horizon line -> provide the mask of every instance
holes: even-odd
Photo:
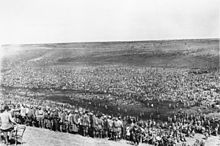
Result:
[[[36,43],[13,43],[1,44],[1,46],[21,45],[35,45],[52,44],[64,44],[77,43],[75,44],[82,43],[86,43],[84,44],[89,43],[124,43],[122,42],[126,43],[141,42],[147,42],[156,41],[154,42],[163,41],[176,41],[193,40],[220,40],[220,36],[219,38],[215,37],[212,37],[208,38],[186,38],[170,39],[157,39],[141,40],[142,39],[138,40],[114,40],[98,41],[75,41],[59,42],[50,42],[46,43],[48,42]]]

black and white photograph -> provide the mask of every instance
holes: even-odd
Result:
[[[220,0],[214,0],[0,0],[0,146],[220,146],[220,75],[219,71],[220,65]]]

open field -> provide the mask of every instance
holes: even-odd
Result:
[[[7,50],[14,49],[23,51],[17,51],[19,54],[19,58],[16,58],[16,62],[21,59],[25,61],[35,62],[35,66],[48,65],[109,65],[116,64],[141,66],[156,67],[192,68],[214,68],[219,67],[219,40],[211,40],[187,40],[165,41],[122,42],[114,42],[92,43],[75,43],[53,44],[26,45],[8,46],[2,46]],[[9,58],[10,60],[13,58]],[[51,60],[48,62],[46,61]]]

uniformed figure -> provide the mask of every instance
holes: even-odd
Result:
[[[81,131],[83,136],[87,136],[88,134],[88,130],[90,126],[90,119],[88,115],[88,114],[87,110],[81,117],[80,122]]]

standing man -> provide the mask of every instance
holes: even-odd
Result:
[[[3,111],[4,112],[0,114],[0,119],[1,123],[0,130],[3,132],[4,136],[4,138],[7,146],[9,144],[8,139],[8,132],[10,132],[9,139],[10,141],[12,134],[12,132],[14,128],[14,125],[16,125],[16,123],[12,117],[11,113],[9,112],[10,110],[8,106],[9,105],[5,105]]]

